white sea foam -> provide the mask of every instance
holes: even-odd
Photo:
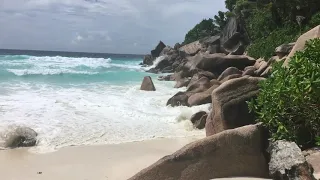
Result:
[[[135,71],[140,70],[144,70],[138,65],[137,61],[122,63],[112,63],[112,59],[108,58],[87,58],[83,57],[79,58],[57,56],[53,57],[45,56],[40,57],[32,56],[26,56],[25,59],[8,60],[4,60],[0,61],[0,66],[4,66],[7,67],[7,71],[12,73],[18,76],[31,75],[43,75],[66,74],[97,74],[97,70],[103,70],[107,71],[109,67],[110,68],[117,68]]]
[[[204,131],[193,129],[192,125],[189,120],[192,114],[200,110],[207,110],[208,105],[193,107],[166,107],[166,101],[177,92],[185,89],[173,89],[173,82],[154,81],[157,91],[153,92],[139,91],[140,84],[144,74],[140,72],[128,72],[128,70],[139,71],[138,61],[115,60],[98,58],[38,57],[31,56],[24,59],[0,60],[0,68],[20,76],[33,74],[42,75],[68,73],[76,74],[101,73],[115,67],[115,72],[101,77],[102,81],[95,81],[89,78],[82,82],[82,76],[77,76],[76,81],[72,78],[62,78],[55,76],[56,81],[40,80],[35,79],[28,81],[34,77],[17,78],[9,74],[7,78],[0,79],[0,133],[10,125],[27,126],[38,132],[38,145],[30,150],[39,153],[51,151],[63,147],[75,145],[86,145],[119,143],[144,140],[162,137],[182,137],[198,135],[203,135]],[[162,58],[158,58],[155,63],[160,62]],[[65,82],[60,84],[60,80]],[[113,80],[117,80],[116,84]]]
[[[156,67],[161,61],[165,59],[166,56],[160,56],[158,57],[154,60],[153,65],[149,66],[144,68],[144,70],[149,70]]]
[[[104,84],[94,84],[81,88],[77,87],[67,88],[58,88],[53,86],[37,84],[18,84],[9,88],[4,88],[11,93],[4,96],[0,96],[1,106],[1,117],[0,126],[4,127],[8,125],[25,125],[34,129],[39,133],[39,142],[37,147],[31,149],[31,151],[43,153],[66,146],[117,143],[145,140],[160,137],[182,137],[203,134],[203,131],[194,130],[188,120],[192,114],[200,110],[205,110],[209,107],[207,105],[190,108],[186,107],[165,107],[166,101],[179,89],[173,89],[171,83],[163,82],[155,82],[158,91],[153,92],[148,92],[140,91],[138,85],[131,85],[119,86]]]
[[[40,69],[7,69],[7,71],[12,73],[18,76],[33,75],[47,75],[64,74],[98,74],[98,72],[79,71],[78,71],[67,69],[44,69],[38,68]]]

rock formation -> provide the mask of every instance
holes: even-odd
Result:
[[[295,143],[280,140],[272,143],[269,148],[270,157],[271,157],[269,164],[269,171],[270,175],[273,179],[280,180],[286,180],[284,179],[293,180],[297,179],[306,180],[316,180],[313,174],[313,169],[311,165],[307,162],[300,149]]]
[[[2,139],[4,142],[4,146],[5,148],[9,148],[28,147],[35,146],[37,142],[37,138],[36,140],[38,134],[32,129],[28,127],[14,127],[14,128],[7,130],[9,131],[4,133],[4,137],[2,137]]]
[[[259,125],[251,125],[235,129],[225,131],[215,135],[199,140],[187,145],[173,154],[164,157],[152,165],[141,171],[128,180],[196,180],[207,180],[216,178],[233,177],[259,177],[264,178],[268,177],[268,167],[264,152],[267,145],[267,137],[263,128]]]
[[[140,90],[149,91],[154,91],[156,90],[152,80],[150,76],[146,76],[146,78],[145,76],[141,85]]]
[[[206,124],[206,131],[207,137],[221,132],[225,130],[235,128],[254,123],[254,118],[253,114],[249,113],[248,107],[246,101],[256,96],[259,91],[258,83],[265,78],[245,76],[240,78],[230,80],[222,84],[216,89],[212,93],[212,109],[211,113],[208,117]]]

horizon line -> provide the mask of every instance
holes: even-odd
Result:
[[[118,55],[130,55],[139,56],[143,56],[146,54],[139,54],[123,53],[124,54],[120,53],[115,53],[99,52],[89,52],[73,51],[67,51],[51,50],[43,50],[27,49],[6,49],[0,48],[0,52],[2,50],[7,50],[12,51],[16,50],[25,51],[35,51],[50,52],[57,52],[72,53],[82,53],[91,54],[89,53],[93,54],[91,53],[98,54],[103,54]]]

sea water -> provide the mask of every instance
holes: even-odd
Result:
[[[39,52],[34,55],[20,55],[0,53],[0,133],[13,126],[26,126],[35,130],[38,134],[38,144],[30,150],[40,153],[53,151],[63,147],[70,146],[109,144],[139,141],[157,138],[170,138],[203,135],[203,131],[195,130],[189,120],[190,116],[200,110],[207,110],[207,105],[199,106],[190,108],[186,107],[167,107],[166,102],[173,94],[185,89],[173,89],[174,83],[157,81],[156,75],[146,73],[144,68],[138,65],[142,62],[141,57],[132,56],[120,57],[108,55],[87,57],[76,55],[61,56],[61,55]],[[154,92],[140,91],[139,89],[144,76],[149,76],[153,78],[156,89]],[[20,52],[16,54],[24,54]]]

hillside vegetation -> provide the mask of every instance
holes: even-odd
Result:
[[[283,67],[281,61],[273,64],[271,76],[260,84],[261,89],[257,98],[248,102],[250,110],[256,114],[256,118],[258,122],[262,122],[269,130],[273,140],[283,139],[295,142],[303,148],[311,147],[315,145],[320,145],[320,78],[320,39],[315,39],[308,42],[305,50],[296,53],[291,59],[288,67]],[[209,35],[217,35],[222,32],[229,17],[235,16],[243,21],[251,43],[247,49],[248,55],[255,58],[263,58],[267,60],[274,55],[275,48],[281,44],[295,42],[300,35],[320,24],[320,0],[225,0],[226,8],[230,11],[224,12],[220,12],[214,19],[204,20],[193,29],[189,31],[185,38],[185,43],[192,42]],[[208,32],[203,34],[199,32]]]
[[[276,47],[284,43],[289,43],[294,41],[303,33],[314,27],[320,23],[320,0],[226,0],[225,3],[228,12],[218,12],[218,15],[214,16],[213,19],[204,19],[186,34],[184,44],[189,43],[210,35],[217,35],[223,30],[229,17],[235,16],[244,20],[246,29],[251,41],[251,45],[247,50],[249,55],[256,58],[263,57],[267,59],[273,55],[275,47]]]

